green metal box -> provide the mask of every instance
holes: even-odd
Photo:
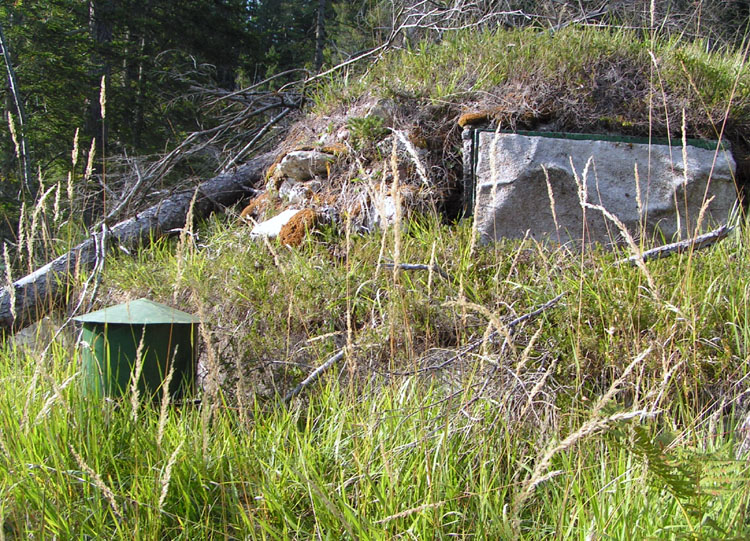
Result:
[[[143,340],[142,365],[138,386],[141,396],[155,398],[162,392],[163,383],[172,365],[173,373],[169,389],[171,397],[180,398],[193,392],[195,377],[195,350],[199,321],[196,317],[168,306],[145,299],[137,300],[99,310],[74,319],[82,323],[81,342],[81,353],[86,392],[98,396],[118,397],[129,393],[139,346]]]

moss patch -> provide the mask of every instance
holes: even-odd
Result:
[[[295,215],[281,229],[279,235],[279,241],[284,245],[295,247],[301,244],[309,230],[314,227],[318,220],[318,215],[313,209],[303,209]]]

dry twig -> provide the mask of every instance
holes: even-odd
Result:
[[[404,376],[411,376],[430,371],[440,370],[478,348],[484,343],[496,337],[500,331],[495,330],[469,344],[448,359],[438,364],[427,366],[416,370],[405,372],[390,372],[391,375]],[[512,333],[514,328],[523,323],[532,319],[548,309],[556,305],[559,300],[563,297],[564,292],[552,299],[533,311],[518,317],[505,325],[503,329],[503,333]]]
[[[292,399],[298,395],[307,387],[316,381],[320,376],[325,371],[343,358],[345,353],[345,349],[341,349],[334,355],[327,360],[320,366],[310,373],[311,374],[284,396],[283,401],[284,404],[288,404]]]
[[[438,273],[442,277],[450,282],[453,282],[453,278],[437,264],[432,265],[416,264],[400,263],[397,265],[392,262],[386,261],[379,264],[379,267],[388,268],[393,268],[397,267],[401,270],[409,271],[412,270],[431,270]]]
[[[694,238],[665,245],[642,252],[640,255],[636,255],[617,261],[617,265],[627,263],[635,266],[639,261],[645,261],[664,258],[671,255],[678,254],[691,250],[698,250],[709,247],[715,243],[720,241],[727,237],[733,230],[735,226],[729,226],[725,224],[718,228],[708,233],[700,235]]]

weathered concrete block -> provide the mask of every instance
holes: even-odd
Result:
[[[659,241],[671,241],[678,236],[684,238],[693,234],[702,206],[708,204],[701,229],[705,230],[718,223],[724,223],[737,200],[734,178],[735,162],[729,150],[716,151],[689,145],[685,148],[688,162],[684,163],[682,146],[653,145],[599,140],[583,140],[485,132],[478,132],[476,154],[474,215],[481,238],[485,242],[507,238],[521,238],[528,232],[533,238],[577,242],[622,243],[624,239],[615,224],[605,218],[600,210],[583,207],[581,201],[601,206],[620,219],[634,237],[646,235]],[[549,181],[549,188],[544,172],[545,167]],[[636,165],[640,182],[636,182]]]

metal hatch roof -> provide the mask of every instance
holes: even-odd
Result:
[[[137,325],[156,324],[196,324],[200,322],[199,318],[185,312],[174,309],[166,305],[142,298],[75,317],[74,320],[86,323],[129,324]]]

